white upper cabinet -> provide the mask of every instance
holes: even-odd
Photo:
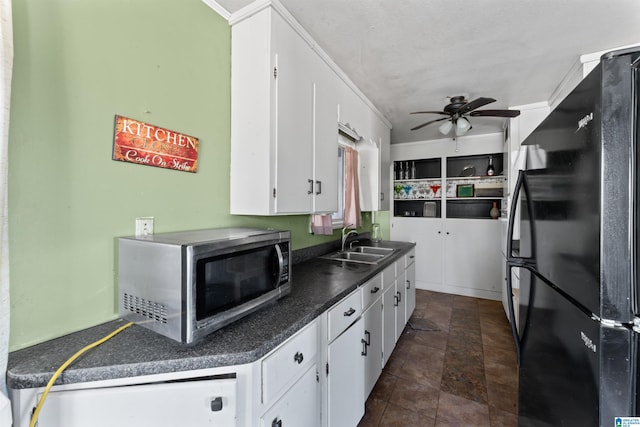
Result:
[[[389,210],[389,193],[390,185],[389,181],[390,159],[390,124],[384,119],[360,96],[345,83],[341,81],[338,89],[339,117],[340,122],[351,125],[362,138],[357,144],[359,158],[360,202],[362,211],[368,211]]]
[[[338,82],[338,78],[334,71],[318,56],[314,52],[311,74],[313,79],[314,95],[313,134],[313,169],[314,183],[313,212],[335,212],[338,208],[337,190],[338,186],[338,148],[337,144],[338,132],[338,104],[336,91]]]
[[[337,209],[337,104],[332,87],[337,77],[292,25],[286,11],[277,10],[266,3],[263,8],[240,18],[232,19],[232,71],[231,148],[231,213],[265,215],[319,212],[331,212]]]
[[[261,215],[280,215],[336,212],[338,204],[338,121],[351,124],[366,141],[377,146],[380,151],[374,160],[367,160],[367,172],[375,169],[375,179],[366,180],[366,195],[376,195],[365,199],[363,210],[388,209],[388,197],[381,177],[389,167],[390,125],[319,47],[293,17],[275,0],[262,0],[255,2],[233,14],[229,19],[232,29],[231,108],[231,184],[230,205],[232,214]]]

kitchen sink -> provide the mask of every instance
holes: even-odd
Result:
[[[377,264],[392,254],[395,250],[388,248],[373,247],[367,246],[359,246],[344,251],[340,251],[321,256],[320,258],[339,261],[370,264]]]
[[[365,254],[388,255],[392,253],[395,249],[378,247],[366,246],[358,246],[353,248],[349,249],[349,252],[353,252]]]

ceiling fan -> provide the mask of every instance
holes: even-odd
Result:
[[[448,116],[442,118],[426,122],[411,129],[413,131],[434,123],[444,121],[446,121],[440,125],[439,130],[443,135],[447,135],[453,128],[456,136],[461,136],[467,133],[472,127],[467,117],[478,117],[482,116],[487,117],[499,117],[512,118],[520,115],[520,110],[478,110],[476,109],[496,101],[492,98],[479,97],[469,102],[464,96],[455,96],[450,98],[450,103],[444,107],[443,111],[420,111],[410,113],[412,114],[438,114]]]

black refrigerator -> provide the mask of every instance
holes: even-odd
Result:
[[[618,426],[621,417],[635,417],[639,411],[637,391],[640,324],[638,290],[638,235],[640,182],[637,171],[640,160],[638,156],[640,87],[640,48],[612,51],[602,56],[600,64],[563,100],[524,142],[527,154],[526,170],[520,171],[513,198],[507,243],[507,268],[520,268],[519,323],[516,328],[513,305],[509,309],[519,363],[519,426]],[[517,203],[520,207],[520,238],[518,244],[513,240],[513,221]],[[507,291],[511,292],[511,274],[507,273]]]

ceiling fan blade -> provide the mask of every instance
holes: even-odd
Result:
[[[409,114],[433,114],[448,115],[450,114],[442,111],[415,111],[417,112],[412,112]]]
[[[495,102],[496,100],[492,98],[487,98],[481,97],[476,99],[465,104],[458,109],[457,112],[460,115],[468,113],[478,108],[491,103]]]
[[[468,115],[473,116],[498,117],[506,117],[511,118],[516,117],[520,115],[520,110],[481,110],[479,111],[473,111]]]
[[[422,124],[410,129],[412,131],[417,130],[421,128],[431,124],[437,122],[450,119],[448,118],[450,117],[445,117],[447,118],[443,118],[430,121]]]

